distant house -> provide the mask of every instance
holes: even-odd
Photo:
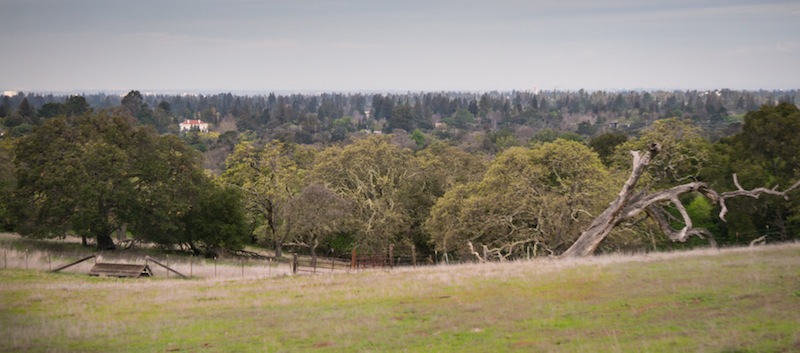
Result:
[[[208,132],[208,123],[205,123],[201,120],[188,120],[188,119],[183,121],[183,122],[179,124],[180,130],[181,132],[194,130],[206,133]]]

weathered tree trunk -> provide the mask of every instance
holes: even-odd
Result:
[[[202,254],[202,251],[196,246],[195,242],[191,241],[189,241],[188,244],[190,248],[193,255],[198,256]]]
[[[126,224],[122,224],[117,230],[116,232],[117,236],[117,241],[120,242],[125,241],[127,238],[127,226]]]
[[[660,144],[651,144],[648,150],[643,157],[639,151],[632,151],[633,159],[633,165],[631,174],[626,182],[623,186],[618,196],[609,206],[605,211],[595,218],[588,228],[584,230],[578,239],[568,250],[564,252],[563,256],[584,256],[592,254],[602,241],[623,218],[623,211],[629,202],[636,185],[651,160],[660,150]]]

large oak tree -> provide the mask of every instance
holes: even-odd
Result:
[[[282,256],[282,249],[289,236],[283,210],[293,196],[299,194],[305,184],[307,174],[314,157],[314,151],[311,147],[277,141],[273,141],[261,146],[248,142],[240,143],[226,161],[227,169],[222,177],[226,182],[240,188],[243,193],[247,215],[254,237],[263,239],[272,244],[277,257]]]
[[[391,244],[408,243],[413,221],[411,213],[409,196],[419,172],[419,168],[410,151],[391,143],[388,136],[371,136],[359,139],[342,148],[330,147],[319,154],[313,174],[315,180],[322,183],[352,204],[354,217],[353,225],[356,247],[365,252],[381,252]]]
[[[610,195],[609,173],[596,154],[587,147],[576,142],[559,139],[553,142],[530,148],[513,147],[505,151],[494,161],[482,180],[461,185],[450,190],[436,203],[426,224],[426,228],[432,236],[438,250],[465,255],[474,252],[468,246],[486,247],[485,254],[495,258],[515,257],[524,254],[527,246],[548,249],[551,253],[563,251],[573,242],[578,231],[587,225],[605,204],[602,200]]]
[[[60,236],[73,231],[85,239],[94,238],[99,250],[116,248],[110,234],[127,224],[130,231],[141,233],[150,240],[170,242],[166,237],[182,228],[180,217],[190,210],[194,202],[195,190],[204,179],[198,154],[174,137],[161,137],[150,127],[137,127],[127,117],[100,112],[73,118],[60,117],[47,120],[31,134],[20,139],[15,152],[18,186],[14,196],[17,230],[24,235],[44,237]]]

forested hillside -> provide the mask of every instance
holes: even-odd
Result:
[[[800,91],[718,91],[592,92],[582,91],[382,94],[345,93],[238,96],[230,94],[204,95],[143,94],[134,90],[122,96],[102,94],[63,96],[30,94],[4,95],[0,108],[4,134],[0,146],[0,217],[3,227],[29,236],[48,237],[77,234],[105,249],[122,240],[135,239],[207,254],[240,247],[248,242],[270,246],[279,256],[285,247],[314,254],[322,251],[335,255],[352,249],[380,254],[392,244],[399,252],[414,248],[424,254],[472,260],[473,251],[491,259],[507,259],[529,254],[560,254],[570,246],[585,227],[614,199],[631,168],[630,152],[658,142],[663,150],[651,163],[637,190],[645,192],[700,180],[719,190],[792,185],[800,173],[800,113],[795,105]],[[731,199],[726,223],[717,216],[720,207],[696,192],[680,196],[694,226],[706,228],[721,245],[749,243],[754,240],[785,241],[800,237],[800,198],[795,190],[788,201],[778,197]],[[601,245],[599,251],[655,250],[685,245],[668,240],[657,225],[644,215],[616,229]],[[210,124],[210,132],[180,131],[179,122],[194,118]],[[678,229],[682,226],[681,208],[667,202],[665,219]],[[687,246],[707,243],[692,237]],[[741,185],[735,185],[732,174],[736,172]]]

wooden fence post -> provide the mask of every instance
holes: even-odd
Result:
[[[193,263],[194,255],[192,254],[190,258],[190,277],[194,276],[193,275]]]
[[[215,255],[214,260],[214,276],[217,277],[217,258]]]
[[[351,270],[355,271],[356,270],[357,270],[357,257],[356,249],[354,248],[352,249],[351,258]]]
[[[242,278],[244,278],[244,263],[245,259],[242,259],[241,262],[241,270]]]
[[[295,274],[297,273],[298,259],[298,257],[296,253],[293,253],[292,264],[292,273]]]
[[[393,249],[393,244],[390,244],[389,247],[389,265],[390,269],[392,269],[394,264]]]
[[[417,261],[416,254],[415,245],[413,245],[411,246],[412,258],[412,266],[415,267],[417,266]]]

